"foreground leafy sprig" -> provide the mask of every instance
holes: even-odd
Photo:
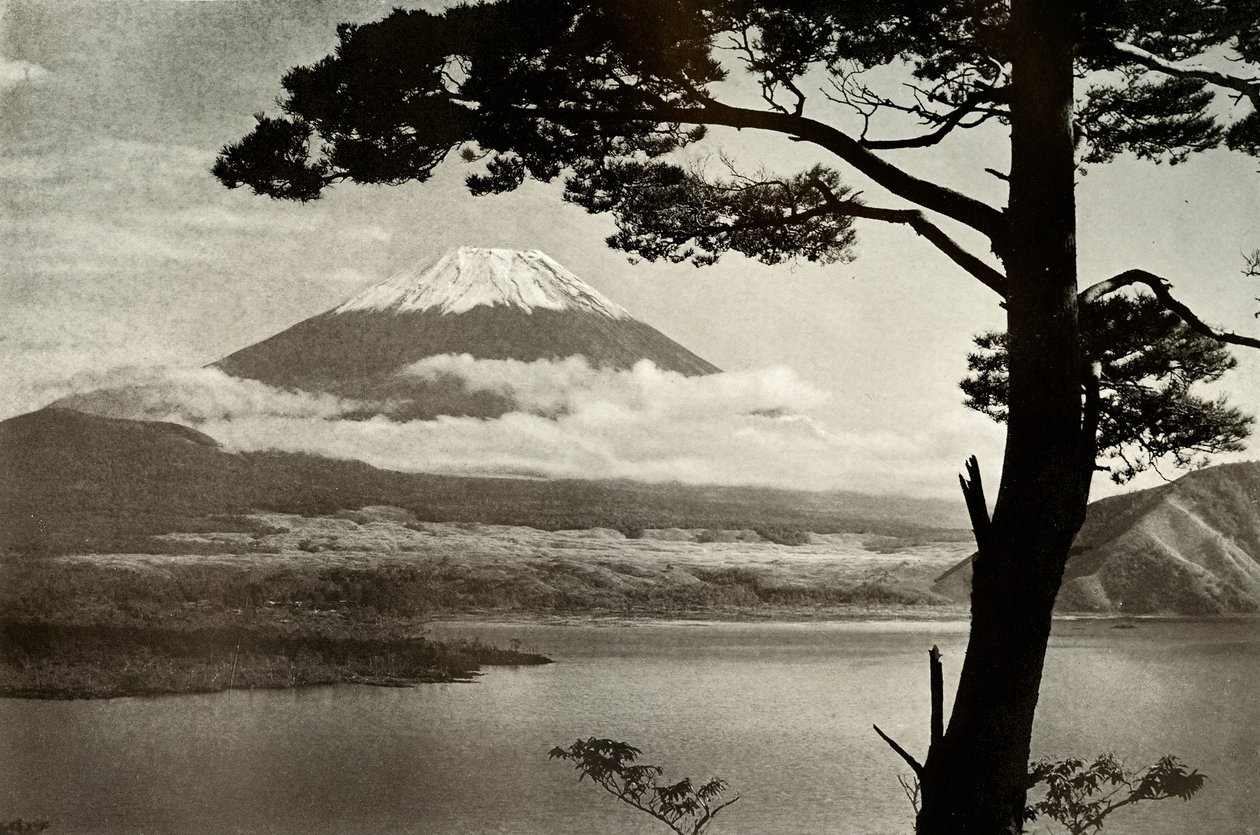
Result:
[[[1023,818],[1029,823],[1041,817],[1062,825],[1070,835],[1087,835],[1101,831],[1108,816],[1121,808],[1145,801],[1178,798],[1188,802],[1204,785],[1208,777],[1196,770],[1190,770],[1175,756],[1167,755],[1145,769],[1127,770],[1114,753],[1100,754],[1091,764],[1076,756],[1060,760],[1045,758],[1031,764],[1028,777],[1030,790],[1044,785],[1042,799],[1026,805]],[[921,804],[921,783],[915,775],[898,775],[897,780],[917,815]]]
[[[1176,756],[1165,756],[1149,767],[1135,771],[1129,770],[1112,754],[1103,754],[1090,763],[1078,758],[1059,760],[1044,759],[1034,763],[1030,770],[1030,781],[1034,786],[1045,783],[1045,797],[1027,807],[1026,816],[1029,821],[1043,815],[1065,826],[1071,835],[1084,835],[1102,830],[1105,817],[1122,808],[1142,801],[1178,798],[1188,802],[1203,786],[1208,778],[1196,770],[1189,770]]]
[[[728,787],[725,781],[715,777],[697,787],[688,777],[674,783],[659,782],[664,772],[661,766],[637,763],[641,750],[621,741],[591,737],[585,740],[577,740],[567,748],[555,747],[549,753],[549,758],[572,762],[579,773],[579,781],[588,778],[619,800],[659,820],[679,835],[701,835],[719,812],[739,800],[739,795],[723,801],[723,796]]]
[[[0,822],[0,835],[35,835],[44,831],[50,826],[50,822],[42,820],[25,820],[20,818],[13,820]]]

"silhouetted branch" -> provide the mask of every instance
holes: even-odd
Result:
[[[938,744],[943,737],[943,675],[940,650],[934,644],[929,653],[931,704],[930,727],[930,751]]]
[[[923,766],[912,756],[894,740],[882,731],[877,725],[872,725],[875,731],[892,749],[896,753],[911,767],[917,777],[921,780],[923,776]]]
[[[612,110],[579,109],[566,107],[512,108],[519,116],[543,118],[561,124],[658,122],[681,124],[704,124],[772,131],[817,145],[833,153],[889,191],[926,209],[940,213],[973,228],[989,237],[998,251],[1005,249],[1007,238],[1007,223],[1003,213],[983,202],[941,185],[914,176],[877,156],[858,141],[832,126],[796,114],[737,107],[711,101],[702,106],[661,106],[642,109]]]
[[[991,521],[986,502],[982,480],[977,458],[973,455],[965,463],[966,475],[960,474],[959,481],[965,500],[977,545],[981,549],[987,536]]]
[[[913,209],[891,209],[867,206],[852,199],[840,200],[820,183],[814,183],[823,194],[828,206],[836,213],[856,217],[908,225],[959,266],[982,283],[1004,298],[1006,294],[1006,276],[973,254],[964,249],[941,229],[926,218],[921,211]]]
[[[1237,91],[1242,95],[1248,97],[1256,108],[1260,110],[1260,78],[1246,78],[1218,71],[1202,66],[1178,64],[1148,51],[1124,42],[1114,42],[1109,45],[1113,55],[1174,77],[1195,79]]]
[[[889,140],[860,140],[862,146],[874,150],[921,148],[936,145],[961,124],[966,116],[977,112],[981,104],[998,101],[1003,96],[1004,90],[986,89],[973,93],[946,115],[938,118],[939,126],[935,131],[915,137]],[[989,110],[980,113],[979,119],[963,127],[974,127],[995,115],[994,111]]]
[[[695,831],[700,832],[716,817],[719,812],[740,800],[740,795],[733,798],[706,812],[697,822]]]
[[[1260,277],[1260,249],[1256,249],[1249,253],[1244,253],[1244,267],[1242,271],[1243,275],[1249,277]],[[1260,310],[1254,314],[1254,318],[1260,318]],[[1260,302],[1260,297],[1256,297],[1255,301]]]
[[[586,740],[578,740],[567,748],[555,747],[549,753],[549,759],[570,761],[579,773],[579,780],[588,778],[611,796],[665,824],[677,835],[702,835],[717,813],[739,800],[739,796],[723,802],[722,796],[728,788],[726,782],[716,777],[697,787],[688,777],[673,784],[659,782],[663,774],[662,767],[636,763],[642,751],[624,742],[592,737]]]
[[[1144,270],[1132,269],[1088,287],[1078,295],[1078,304],[1083,306],[1124,287],[1139,283],[1147,286],[1166,308],[1174,313],[1193,330],[1221,342],[1256,348],[1260,348],[1260,339],[1217,330],[1207,325],[1187,306],[1171,296],[1171,285],[1169,281]]]
[[[1136,771],[1127,770],[1114,754],[1103,754],[1090,763],[1076,756],[1060,761],[1044,759],[1030,765],[1029,787],[1044,783],[1046,787],[1043,799],[1027,805],[1025,816],[1030,821],[1044,815],[1064,826],[1071,835],[1085,835],[1102,830],[1104,819],[1119,809],[1141,802],[1176,798],[1187,802],[1203,788],[1207,777],[1196,770],[1189,770],[1174,756],[1165,756],[1150,767]]]
[[[898,775],[897,779],[902,788],[916,815],[920,810],[921,785],[918,779],[912,778],[908,779],[902,775]]]
[[[1243,275],[1251,277],[1260,277],[1260,249],[1256,249],[1249,253],[1243,253],[1244,261]]]

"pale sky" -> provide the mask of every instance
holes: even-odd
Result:
[[[612,222],[559,201],[558,186],[530,185],[511,195],[473,199],[462,190],[463,164],[453,160],[429,183],[386,188],[340,185],[313,205],[282,203],[221,187],[208,173],[218,148],[249,131],[255,111],[274,111],[281,75],[290,66],[319,59],[333,47],[337,22],[376,20],[398,2],[10,2],[0,8],[0,419],[36,408],[63,394],[73,374],[132,365],[200,366],[322,311],[406,266],[462,244],[542,249],[637,316],[724,369],[741,373],[785,365],[825,396],[808,414],[847,442],[843,450],[854,489],[889,489],[888,457],[863,452],[893,445],[918,462],[910,489],[923,494],[952,495],[958,465],[973,451],[995,478],[1001,451],[1001,429],[963,408],[958,387],[972,333],[1002,325],[995,297],[907,230],[866,222],[860,228],[860,256],[853,264],[766,267],[732,255],[710,268],[632,263],[603,244]],[[1215,150],[1174,168],[1126,159],[1090,170],[1078,189],[1081,280],[1089,283],[1133,266],[1172,278],[1176,293],[1206,319],[1255,336],[1260,281],[1241,277],[1242,251],[1260,247],[1260,160]],[[1001,206],[1003,185],[982,169],[1004,167],[1001,137],[974,135],[930,151],[901,151],[891,158],[920,174]],[[706,149],[790,173],[820,157],[782,138],[714,131]],[[1250,412],[1260,412],[1260,358],[1239,353],[1243,363],[1224,386]],[[855,173],[846,179],[874,205],[901,205]],[[1260,458],[1256,440],[1238,458]],[[832,112],[811,102],[809,113],[828,118]]]

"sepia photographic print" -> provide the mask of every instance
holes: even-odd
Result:
[[[747,835],[802,833],[1253,835],[1260,827],[1260,7],[1256,0],[781,0],[392,0],[0,0],[0,833]]]

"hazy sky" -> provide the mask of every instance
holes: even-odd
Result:
[[[602,244],[612,224],[559,201],[557,187],[531,185],[512,195],[473,199],[462,190],[463,165],[454,161],[428,184],[388,188],[341,185],[313,205],[279,203],[222,187],[207,173],[218,148],[249,131],[256,111],[273,110],[283,70],[324,56],[334,44],[336,23],[379,18],[398,2],[0,2],[0,418],[38,407],[62,393],[73,374],[130,365],[200,366],[314,314],[413,262],[462,244],[542,249],[638,316],[724,369],[743,372],[785,365],[822,396],[807,411],[831,432],[849,439],[842,451],[854,490],[889,482],[889,459],[863,451],[895,445],[920,465],[915,490],[948,494],[961,458],[974,451],[995,471],[1000,460],[1001,430],[963,408],[958,387],[971,334],[1002,323],[993,295],[906,230],[864,223],[858,260],[848,265],[765,267],[734,255],[709,268],[631,263]],[[1130,267],[1144,267],[1173,279],[1177,293],[1210,320],[1253,334],[1260,282],[1240,277],[1241,251],[1260,247],[1260,161],[1219,151],[1172,168],[1124,160],[1092,170],[1079,187],[1081,276],[1091,282]],[[976,135],[931,151],[903,151],[895,158],[918,173],[1001,205],[1003,185],[982,169],[1004,167],[1001,137]],[[814,160],[809,149],[777,138],[714,131],[709,147],[788,172]],[[1248,357],[1226,386],[1251,411],[1260,411],[1260,358]],[[855,173],[850,180],[872,204],[899,205]],[[1255,441],[1246,457],[1260,457]]]

